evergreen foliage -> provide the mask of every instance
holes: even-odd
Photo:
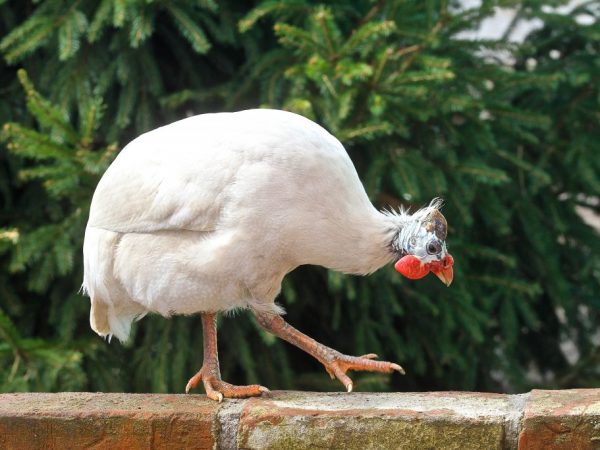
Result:
[[[1,101],[0,192],[0,390],[75,390],[180,392],[201,363],[201,327],[198,317],[146,318],[137,325],[129,344],[107,343],[93,334],[88,325],[89,302],[78,292],[81,281],[81,246],[93,188],[119,149],[139,133],[190,114],[264,106],[289,109],[318,121],[344,142],[374,203],[380,207],[421,206],[437,195],[445,199],[444,213],[449,223],[449,247],[455,259],[455,282],[449,290],[435,279],[408,281],[388,267],[368,277],[351,277],[312,267],[301,267],[285,279],[280,302],[288,311],[288,321],[322,342],[344,352],[358,354],[374,352],[407,368],[407,377],[355,373],[356,389],[465,389],[519,391],[537,387],[583,387],[597,384],[600,354],[597,327],[600,304],[600,237],[581,217],[582,210],[600,212],[600,90],[600,11],[594,2],[585,2],[566,15],[538,1],[506,2],[491,0],[469,10],[445,1],[399,1],[316,2],[299,0],[248,2],[121,0],[0,3]],[[259,330],[247,312],[220,321],[220,356],[224,379],[235,383],[258,382],[271,388],[338,389],[318,364],[303,353]],[[474,29],[503,3],[516,4],[520,18],[541,19],[544,25],[520,44],[499,40],[466,40],[460,33]],[[577,348],[578,358],[570,360],[563,351],[569,343]]]

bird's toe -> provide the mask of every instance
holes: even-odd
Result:
[[[400,365],[394,363],[383,361],[375,361],[377,355],[373,353],[366,354],[359,357],[345,355],[333,350],[330,356],[330,361],[324,364],[327,371],[333,380],[337,378],[345,387],[348,393],[353,391],[353,382],[345,373],[350,370],[389,373],[396,371],[402,374],[406,374],[404,370]]]
[[[197,373],[192,377],[190,379],[187,383],[185,389],[186,394],[190,394],[189,393],[192,389],[196,388],[200,381],[202,380],[202,375],[200,370],[198,373]]]
[[[391,363],[390,366],[392,369],[398,372],[403,375],[405,375],[405,370],[400,365],[393,363]]]
[[[226,382],[215,376],[207,376],[202,378],[206,394],[210,398],[220,403],[225,398],[245,398],[249,397],[260,396],[264,393],[270,392],[268,388],[258,385],[237,386]],[[190,380],[189,385],[192,380]]]

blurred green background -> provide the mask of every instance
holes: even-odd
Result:
[[[450,229],[448,245],[456,263],[454,284],[447,290],[434,276],[416,282],[401,278],[390,266],[369,277],[345,276],[314,267],[301,267],[286,278],[279,301],[287,310],[289,322],[324,343],[351,355],[374,352],[407,368],[407,375],[353,374],[356,390],[425,390],[450,389],[520,392],[536,387],[588,387],[600,385],[600,235],[590,222],[600,214],[600,7],[598,2],[522,1],[308,1],[64,0],[0,1],[0,279],[0,391],[71,391],[182,392],[188,378],[201,366],[202,332],[199,317],[147,317],[138,323],[128,344],[108,343],[94,334],[88,326],[89,301],[78,292],[82,278],[82,239],[93,189],[111,160],[127,142],[144,131],[193,114],[266,106],[299,112],[323,125],[345,144],[373,201],[378,207],[423,206],[434,196],[443,196]],[[260,383],[272,389],[342,390],[313,358],[261,331],[246,311],[220,320],[219,337],[222,377],[232,383]],[[489,18],[502,11],[515,13],[509,24],[493,38],[479,36],[477,29],[495,27]],[[535,25],[521,40],[513,36],[525,24]],[[115,208],[128,200],[115,193]]]

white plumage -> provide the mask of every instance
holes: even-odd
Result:
[[[433,205],[415,215],[382,213],[373,207],[344,148],[338,140],[318,125],[294,113],[262,109],[230,113],[208,114],[188,118],[143,134],[124,148],[102,178],[93,197],[84,243],[84,287],[91,299],[91,327],[101,335],[114,335],[121,340],[127,339],[132,320],[151,311],[165,316],[248,308],[261,312],[282,313],[275,302],[283,277],[299,265],[313,264],[348,273],[367,274],[407,253],[392,242],[409,241],[401,232],[405,224],[422,223],[438,205]]]

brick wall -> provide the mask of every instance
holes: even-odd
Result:
[[[113,394],[89,393],[29,394],[0,394],[0,449],[164,449],[301,449],[328,448],[349,450],[390,448],[401,449],[600,449],[600,389],[553,391],[535,390],[528,394],[514,395],[461,392],[405,393],[330,393],[274,392],[265,397],[242,400],[226,400],[220,404],[198,395]]]

